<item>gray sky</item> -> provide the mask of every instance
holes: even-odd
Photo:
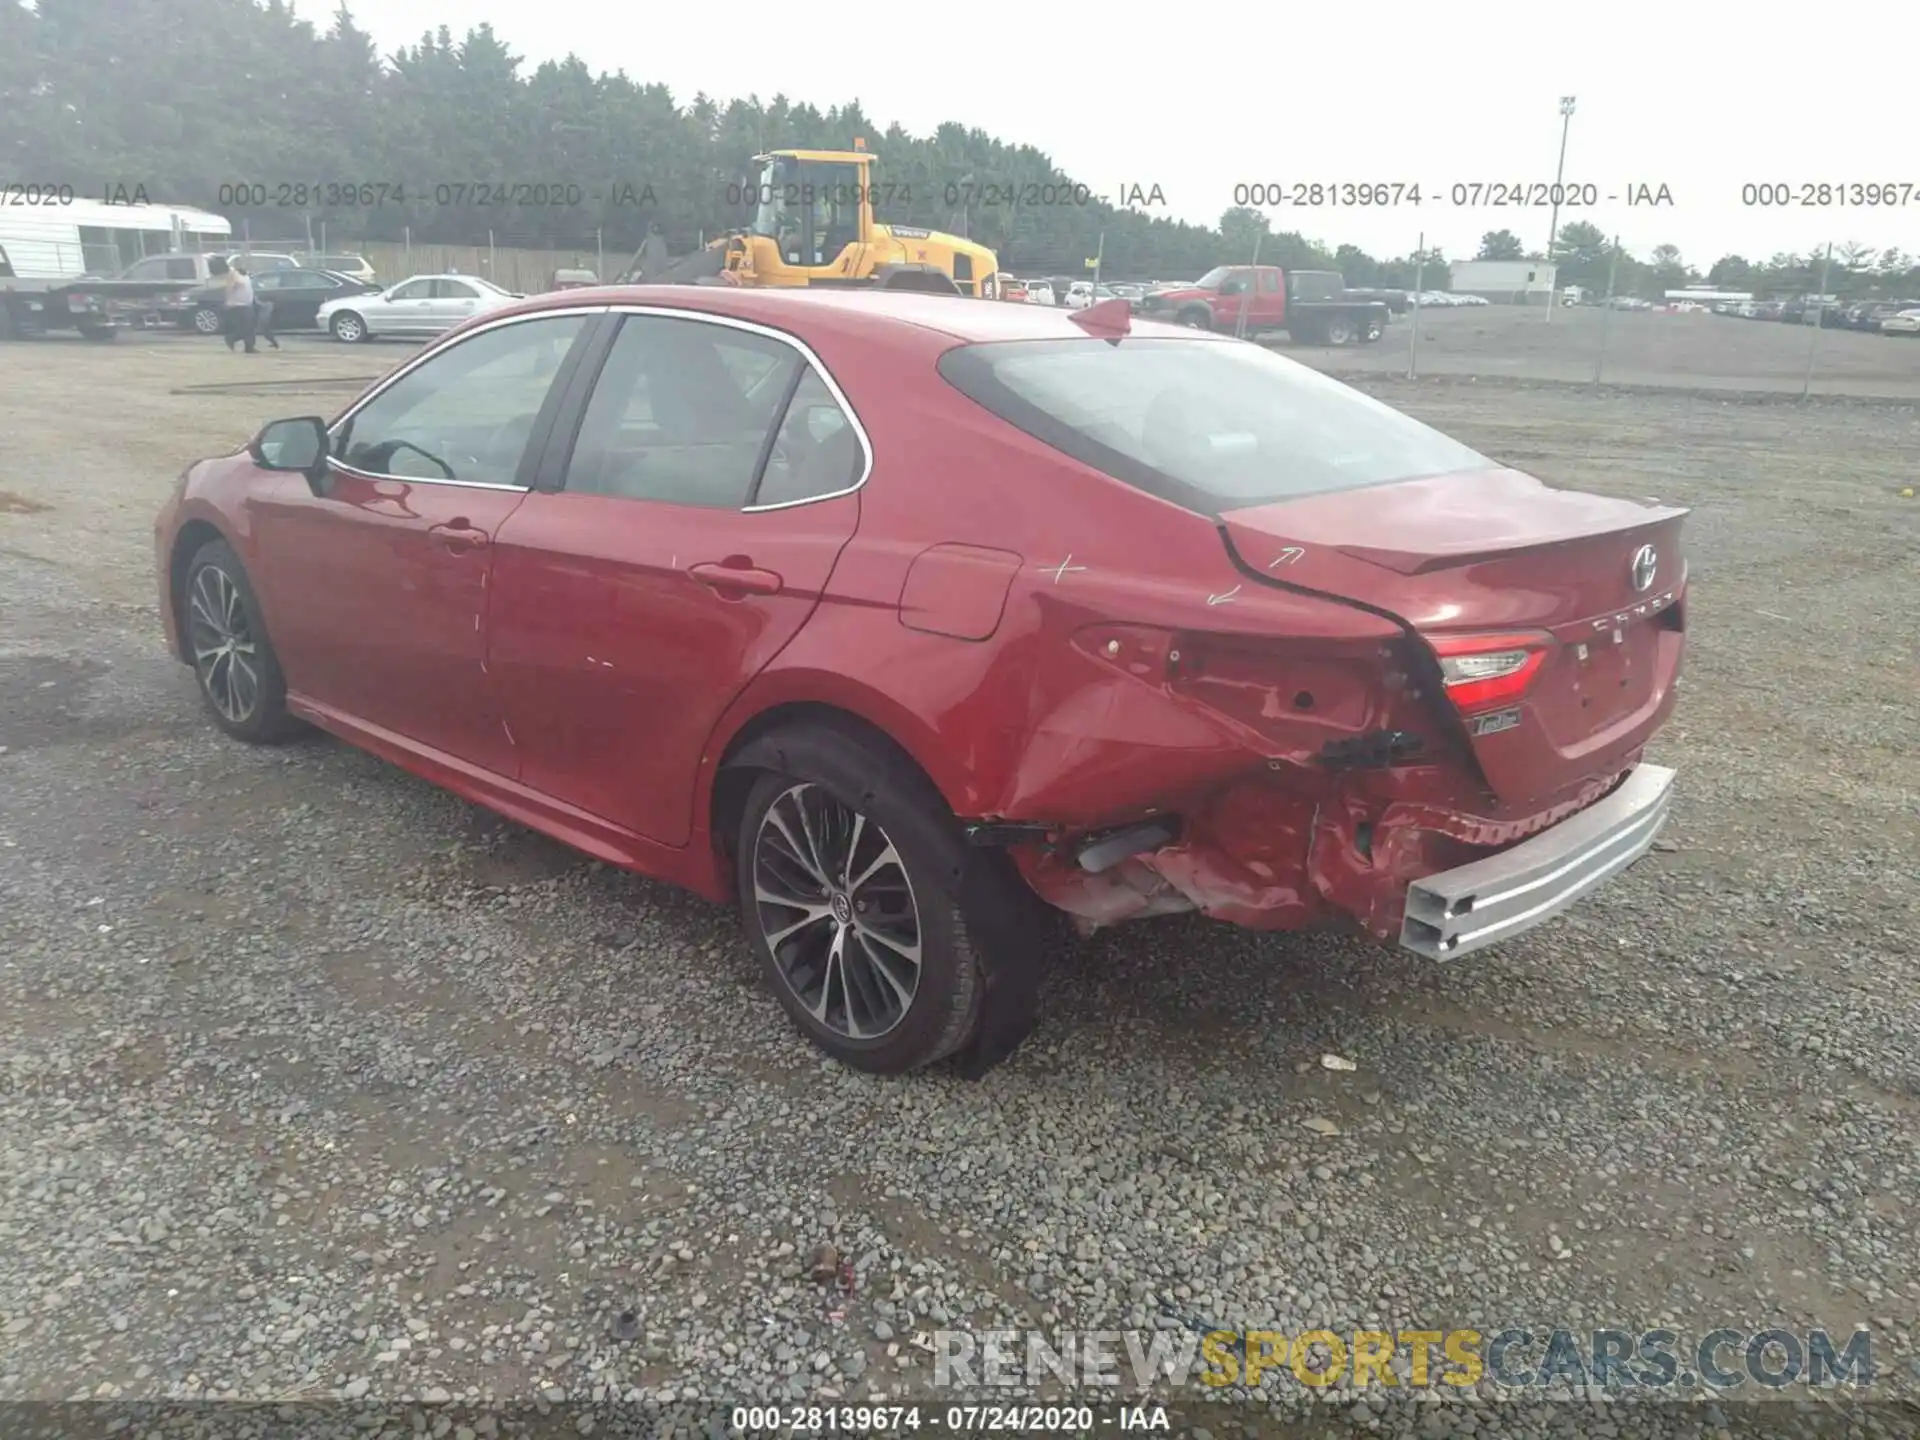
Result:
[[[958,29],[960,17],[994,12],[938,6],[881,19],[870,6],[852,9],[866,21],[851,43],[810,7],[536,0],[366,0],[357,17],[387,53],[443,22],[458,34],[485,20],[528,65],[578,49],[591,67],[667,84],[682,104],[701,89],[718,99],[781,93],[825,107],[856,98],[880,128],[895,120],[920,135],[949,120],[1041,148],[1097,195],[1159,185],[1170,217],[1213,224],[1241,183],[1396,182],[1420,185],[1424,203],[1379,209],[1269,209],[1275,226],[1385,256],[1409,252],[1422,230],[1453,259],[1470,255],[1485,230],[1511,228],[1531,250],[1546,245],[1547,208],[1462,208],[1449,202],[1453,184],[1552,182],[1560,136],[1558,96],[1575,95],[1565,180],[1598,186],[1598,208],[1561,207],[1561,223],[1588,218],[1640,255],[1665,242],[1702,269],[1729,250],[1755,258],[1853,241],[1920,252],[1920,129],[1911,59],[1920,49],[1920,4],[1875,0],[1835,12],[1832,36],[1796,49],[1791,34],[1818,29],[1805,13],[1782,29],[1761,24],[1753,7],[1712,0],[1660,5],[1630,0],[1585,13],[1505,4],[1355,7],[1222,3],[1182,10],[1047,4],[1013,7],[972,36]],[[1910,192],[1899,206],[1799,205],[1803,184],[1891,183]],[[1794,205],[1759,209],[1742,203],[1745,182],[1790,186]],[[1628,190],[1668,186],[1672,206],[1629,207]],[[1063,58],[1081,33],[1086,59]]]

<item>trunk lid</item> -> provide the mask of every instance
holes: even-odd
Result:
[[[1494,795],[1506,806],[1549,800],[1624,765],[1666,717],[1683,647],[1685,563],[1679,539],[1686,509],[1554,488],[1516,470],[1497,468],[1319,495],[1227,512],[1220,517],[1223,538],[1243,568],[1268,583],[1310,591],[1386,614],[1420,639],[1440,708],[1455,722]]]

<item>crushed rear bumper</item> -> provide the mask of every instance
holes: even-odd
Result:
[[[1641,763],[1610,795],[1545,831],[1488,858],[1422,878],[1408,887],[1400,945],[1430,958],[1450,959],[1505,940],[1560,913],[1651,848],[1668,815],[1675,775],[1672,769]]]

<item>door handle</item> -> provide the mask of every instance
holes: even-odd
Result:
[[[485,547],[490,543],[490,535],[485,531],[472,527],[465,519],[457,519],[450,522],[430,527],[428,533],[436,537],[457,553]]]
[[[697,581],[719,591],[733,590],[748,593],[769,595],[779,593],[783,587],[782,577],[775,572],[751,567],[740,567],[711,563],[698,563],[689,567],[689,574]]]

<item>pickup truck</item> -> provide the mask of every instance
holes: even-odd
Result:
[[[59,329],[76,329],[83,338],[96,341],[113,339],[116,332],[107,301],[122,293],[111,283],[82,278],[51,280],[17,276],[4,245],[0,245],[0,341],[23,339]]]
[[[1166,320],[1199,328],[1232,333],[1243,328],[1249,337],[1261,332],[1285,331],[1296,343],[1339,345],[1377,342],[1385,333],[1390,307],[1381,301],[1348,299],[1343,277],[1334,271],[1286,271],[1274,266],[1218,266],[1191,284],[1153,291],[1134,304],[1143,319]],[[1241,324],[1242,307],[1246,310],[1244,328]]]
[[[195,307],[185,293],[195,285],[211,283],[226,272],[227,256],[192,254],[147,257],[111,279],[93,275],[53,278],[17,276],[4,245],[0,245],[0,340],[21,339],[59,329],[76,329],[84,339],[99,341],[112,340],[120,327],[153,319],[195,328]],[[250,257],[255,275],[294,264],[291,257],[257,252]]]

